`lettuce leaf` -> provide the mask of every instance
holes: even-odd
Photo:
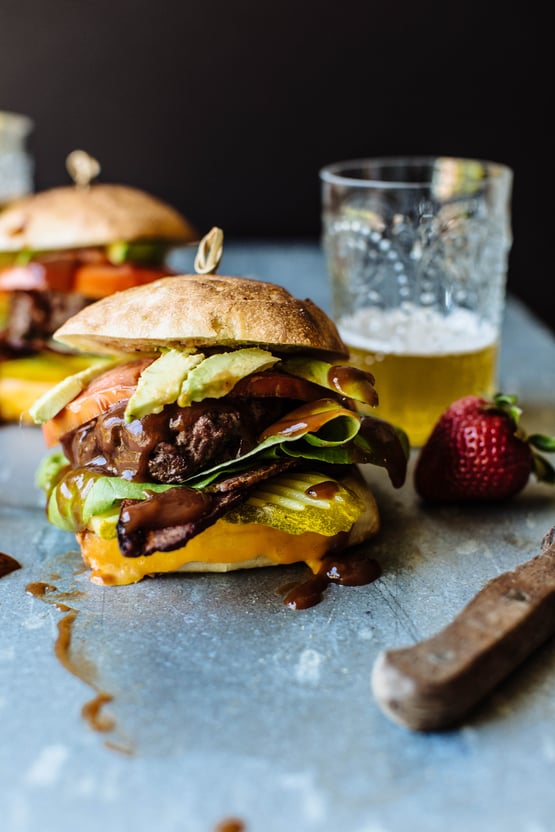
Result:
[[[48,515],[52,523],[68,530],[76,530],[85,526],[95,517],[114,513],[121,501],[127,499],[142,500],[152,493],[180,487],[202,489],[222,476],[230,476],[277,457],[288,456],[331,465],[343,465],[353,463],[371,463],[386,468],[394,487],[400,487],[405,480],[408,454],[408,441],[404,433],[387,422],[358,414],[343,407],[336,400],[326,399],[303,405],[266,430],[267,434],[255,448],[240,458],[228,460],[199,473],[188,479],[183,485],[137,482],[90,472],[82,473],[78,479],[69,469],[67,459],[57,451],[43,461],[36,483],[49,494]]]
[[[355,438],[360,428],[360,416],[352,411],[341,406],[336,400],[322,399],[301,406],[288,415],[286,419],[266,429],[264,438],[257,446],[237,460],[233,459],[225,461],[190,478],[186,483],[198,488],[204,487],[223,473],[229,474],[238,472],[255,464],[254,457],[264,460],[271,459],[284,454],[310,459],[317,459],[333,463],[343,447]],[[290,454],[290,447],[295,444],[295,451]],[[245,460],[250,460],[250,464],[244,465]]]
[[[329,536],[348,531],[365,509],[364,504],[356,494],[327,475],[316,471],[304,471],[279,475],[253,489],[244,503],[227,513],[226,520],[231,523],[254,523],[268,526],[293,534],[301,534],[309,531]],[[120,478],[99,477],[90,486],[83,501],[64,501],[64,496],[67,492],[54,489],[49,502],[49,519],[52,524],[68,531],[77,531],[87,527],[103,538],[115,538],[119,512],[119,504],[122,499],[142,500],[148,498],[148,492],[159,492],[184,486],[155,485],[144,483],[131,483]],[[336,481],[336,491],[327,498],[310,496],[310,488],[324,482]]]

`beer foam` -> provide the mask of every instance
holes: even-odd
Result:
[[[341,318],[338,324],[341,337],[350,346],[375,352],[409,355],[436,355],[471,352],[494,344],[497,339],[497,332],[491,322],[481,321],[476,314],[466,309],[458,308],[447,315],[442,315],[433,309],[419,307],[413,304],[407,304],[400,308],[386,310],[367,308],[359,310],[353,315]]]

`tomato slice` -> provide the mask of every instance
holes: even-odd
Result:
[[[0,290],[8,291],[25,290],[43,290],[76,291],[94,300],[121,290],[153,281],[171,273],[169,269],[155,266],[145,267],[127,263],[116,265],[109,262],[102,251],[95,249],[82,249],[74,251],[45,256],[22,265],[13,265],[0,268]]]
[[[41,426],[46,447],[52,447],[57,444],[61,436],[102,413],[117,402],[128,400],[136,388],[140,374],[155,358],[150,357],[112,368],[97,377],[79,394],[70,402],[52,419]]]
[[[270,371],[252,374],[240,380],[231,391],[230,396],[249,397],[275,397],[306,401],[311,401],[321,398],[323,394],[322,387],[306,380],[279,372],[270,370]]]
[[[75,272],[74,291],[79,292],[88,297],[97,299],[125,289],[151,282],[155,280],[168,275],[171,271],[153,267],[149,268],[140,267],[129,264],[124,264],[116,266],[108,263],[95,263],[80,265]]]
[[[141,373],[155,358],[148,357],[129,364],[121,365],[104,372],[92,381],[89,385],[52,419],[42,426],[44,440],[48,448],[56,445],[62,435],[78,427],[106,410],[115,403],[128,400],[135,390]],[[278,397],[294,399],[309,402],[322,398],[322,388],[310,382],[278,372],[269,371],[264,373],[255,373],[241,380],[233,389],[230,396],[253,397]]]
[[[23,265],[0,268],[0,289],[7,291],[26,290],[49,290],[68,291],[72,289],[75,261],[71,258],[63,258],[46,261],[33,261]]]

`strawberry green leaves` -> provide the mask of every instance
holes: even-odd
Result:
[[[516,396],[499,393],[494,396],[491,404],[484,405],[484,409],[506,415],[513,423],[515,430],[515,435],[530,446],[532,450],[532,472],[538,481],[555,484],[555,469],[546,458],[536,453],[534,449],[547,453],[555,453],[555,437],[541,434],[533,434],[527,435],[520,425],[520,418],[523,410],[518,405],[518,400]]]
[[[516,396],[497,394],[491,401],[475,396],[468,396],[453,403],[440,418],[419,454],[414,473],[415,488],[420,497],[429,502],[496,501],[511,499],[524,488],[533,473],[538,481],[555,484],[555,468],[540,452],[555,453],[555,437],[538,434],[527,435],[520,423],[522,412]]]

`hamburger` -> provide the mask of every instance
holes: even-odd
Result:
[[[49,453],[38,468],[37,483],[45,491],[48,521],[75,534],[93,583],[128,585],[147,576],[176,571],[215,571],[305,562],[316,574],[325,556],[363,542],[378,532],[380,520],[376,501],[358,466],[367,463],[385,467],[395,489],[405,482],[408,448],[403,432],[370,414],[378,399],[372,376],[348,364],[348,353],[332,320],[313,302],[296,298],[280,285],[241,277],[189,274],[165,278],[108,296],[80,310],[54,333],[55,341],[75,351],[104,356],[105,365],[77,373],[40,398],[31,409],[31,418],[41,425]]]
[[[188,221],[169,205],[142,190],[119,184],[93,184],[85,187],[63,186],[29,195],[15,201],[0,214],[0,421],[18,421],[36,398],[67,375],[83,369],[96,361],[95,356],[76,355],[52,339],[53,332],[69,317],[90,303],[115,291],[146,283],[172,273],[165,263],[170,247],[191,242],[198,235]]]

